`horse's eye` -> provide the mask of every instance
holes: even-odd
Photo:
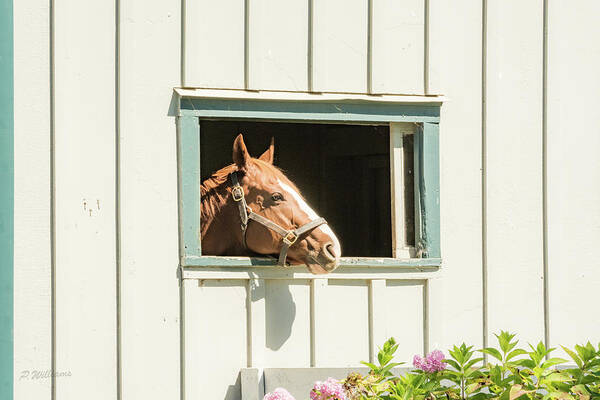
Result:
[[[278,201],[283,201],[284,199],[283,195],[280,193],[276,192],[272,194],[272,200],[277,202]]]

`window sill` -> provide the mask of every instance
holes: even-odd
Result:
[[[343,257],[340,262],[340,266],[334,271],[326,275],[313,275],[303,265],[288,267],[280,267],[276,265],[277,260],[269,258],[247,257],[229,257],[203,256],[201,257],[185,257],[182,261],[182,278],[187,279],[246,279],[250,278],[269,279],[289,279],[293,278],[306,279],[384,279],[397,277],[399,279],[418,279],[421,274],[429,275],[440,269],[442,262],[441,258],[407,259],[381,258],[359,258]]]

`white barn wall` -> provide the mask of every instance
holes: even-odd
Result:
[[[246,46],[245,31],[245,13],[244,0],[222,0],[217,2],[209,0],[184,0],[183,25],[184,36],[179,40],[183,40],[183,68],[184,74],[182,86],[191,87],[226,88],[242,89],[246,87],[245,66],[245,50]],[[176,42],[170,45],[178,46]]]
[[[452,345],[463,341],[478,346],[482,346],[483,314],[482,281],[482,235],[481,140],[482,118],[481,110],[482,92],[481,88],[482,68],[482,11],[481,2],[477,0],[431,0],[430,5],[430,90],[434,93],[445,93],[450,99],[442,108],[440,128],[441,210],[441,239],[443,261],[442,276],[435,282],[438,290],[432,290],[437,306],[431,309],[431,321],[437,324],[438,329],[432,329],[430,341],[432,349],[445,349]]]
[[[378,0],[373,2],[372,19],[372,43],[371,66],[372,93],[388,93],[421,94],[425,93],[424,69],[425,57],[425,0],[398,1],[394,0]]]
[[[313,13],[312,50],[312,68],[313,90],[319,92],[352,92],[363,93],[367,92],[368,35],[368,2],[363,0],[315,0]]]
[[[327,3],[323,1],[253,2],[247,11],[242,0],[215,2],[199,0],[149,2],[121,0],[119,19],[114,3],[54,2],[55,48],[50,49],[49,3],[15,3],[15,197],[15,333],[15,368],[43,369],[55,362],[58,371],[71,370],[73,377],[55,380],[57,396],[63,398],[137,398],[180,397],[180,367],[187,398],[239,398],[238,370],[252,362],[278,366],[351,365],[370,357],[369,332],[378,340],[392,334],[402,338],[401,358],[464,341],[479,347],[499,329],[512,329],[531,342],[543,339],[546,328],[552,345],[598,338],[599,316],[581,303],[592,304],[600,276],[594,256],[600,237],[600,166],[595,155],[600,129],[588,118],[600,105],[597,100],[600,55],[595,49],[597,3],[586,0],[578,8],[551,2],[548,21],[548,110],[543,114],[543,4],[488,1],[485,27],[481,0],[429,0],[429,19],[423,1],[391,2],[373,0],[370,47],[368,1]],[[368,92],[370,80],[372,92],[406,94],[442,93],[448,97],[441,115],[441,197],[443,270],[402,284],[388,283],[363,281],[310,285],[308,280],[265,283],[264,297],[247,305],[247,281],[185,280],[185,325],[181,326],[177,275],[177,188],[174,119],[168,115],[172,86],[310,91]],[[50,183],[49,176],[51,117],[55,118],[56,282],[56,351],[52,354]],[[547,116],[548,275],[544,278],[543,251],[543,115]],[[51,382],[14,382],[18,398],[50,399]],[[271,336],[280,320],[291,321],[281,298],[296,304],[288,341]],[[350,316],[357,328],[341,338],[320,327],[348,326]],[[398,324],[402,306],[410,309],[411,335]],[[382,298],[399,306],[399,313],[382,319]],[[54,115],[50,115],[50,68],[54,68]],[[185,359],[179,359],[180,327],[184,331]],[[247,333],[248,306],[258,322]],[[543,278],[547,279],[550,299],[544,304]],[[82,210],[84,197],[88,208],[100,200],[100,210]],[[205,361],[222,356],[218,369]],[[121,139],[117,161],[116,128]],[[30,173],[32,164],[43,172]],[[488,141],[482,152],[482,133]]]
[[[542,175],[542,117],[543,39],[543,2],[524,2],[517,0],[488,1],[486,33],[487,37],[486,88],[486,131],[487,143],[484,156],[487,161],[487,208],[486,212],[488,288],[487,296],[488,332],[490,343],[496,343],[491,334],[502,329],[520,333],[520,338],[533,342],[543,340],[544,333]]]
[[[549,341],[552,346],[563,344],[570,346],[589,340],[593,343],[600,343],[600,312],[597,307],[600,282],[600,270],[597,256],[600,240],[600,160],[596,152],[600,147],[600,126],[592,116],[596,116],[600,107],[600,80],[597,75],[600,70],[600,51],[596,39],[600,37],[600,26],[596,23],[600,10],[600,4],[592,0],[579,1],[577,7],[565,2],[550,2],[548,12],[548,120],[548,229]]]
[[[309,2],[305,0],[260,0],[249,2],[248,51],[248,89],[306,91],[308,88],[308,53],[309,31],[308,21],[309,13]]]
[[[123,399],[165,398],[178,399],[180,395],[179,320],[179,289],[177,273],[178,259],[177,172],[175,124],[169,113],[172,87],[180,85],[180,47],[176,45],[181,37],[180,0],[145,1],[141,0],[121,1],[119,20],[119,124],[120,150],[119,165],[120,275],[121,390]]]
[[[56,398],[67,400],[82,398],[108,400],[117,398],[117,365],[116,218],[116,176],[115,119],[116,101],[115,78],[116,65],[115,52],[115,3],[69,0],[54,3],[54,50],[55,184],[54,191],[56,204],[55,335],[55,367],[57,371],[71,371],[71,376],[66,379],[56,379]]]
[[[52,344],[51,231],[51,137],[50,80],[50,52],[49,3],[44,0],[14,2],[14,97],[14,155],[14,196],[14,351],[14,396],[18,399],[50,399],[52,382],[48,379],[31,379],[31,371],[47,371],[52,369]]]

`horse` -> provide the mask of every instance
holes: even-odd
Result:
[[[258,158],[251,157],[244,142],[243,135],[239,134],[233,142],[233,163],[217,171],[201,183],[201,237],[203,254],[221,256],[269,256],[279,254],[279,265],[306,265],[312,274],[323,274],[331,272],[338,267],[341,254],[340,242],[330,227],[307,203],[294,183],[290,181],[280,169],[273,165],[274,155],[274,143],[273,139],[265,152]]]

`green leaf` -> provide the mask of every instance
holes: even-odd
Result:
[[[545,384],[559,382],[566,382],[574,380],[571,377],[564,373],[560,372],[553,372],[542,379],[542,384]]]
[[[471,394],[475,392],[484,386],[485,385],[481,382],[476,382],[467,386],[466,389],[465,388],[467,394]]]
[[[523,385],[514,385],[510,388],[509,395],[509,400],[514,400],[524,395],[533,392],[530,390],[524,390],[522,386]]]
[[[579,384],[581,385],[574,385],[571,389],[572,392],[578,396],[579,396],[579,400],[590,400],[590,396],[591,397],[589,392],[583,384]]]
[[[363,361],[360,362],[360,363],[368,367],[373,371],[377,370],[378,368],[377,366],[371,363]]]
[[[495,335],[499,343],[500,347],[504,354],[508,353],[518,342],[515,342],[511,343],[511,341],[515,336],[515,334],[510,334],[510,333],[506,331],[502,331],[501,330],[500,335],[496,334]]]
[[[515,365],[522,366],[527,368],[532,369],[536,366],[536,364],[533,360],[529,359],[521,359],[523,360],[518,360],[514,362]]]
[[[583,363],[580,357],[573,351],[569,349],[564,346],[561,346],[563,349],[572,359],[577,365],[580,369],[581,368],[583,367]]]
[[[545,369],[549,368],[555,365],[562,364],[566,362],[567,362],[567,360],[560,358],[550,358],[541,364],[541,366],[544,370]]]
[[[461,366],[454,360],[450,359],[445,359],[444,362],[445,362],[457,370],[461,370]]]
[[[500,361],[502,361],[503,358],[501,354],[498,350],[494,348],[489,347],[481,350],[480,351],[493,357]]]
[[[526,351],[522,349],[516,349],[512,351],[507,355],[506,360],[508,361],[520,355],[527,354],[527,351]]]
[[[471,360],[464,365],[464,369],[466,370],[468,369],[476,363],[481,361],[484,359],[482,358],[476,358]]]
[[[569,394],[569,393],[557,391],[551,391],[544,396],[543,399],[547,399],[566,400],[574,400],[574,397]]]
[[[389,363],[378,372],[382,375],[386,375],[393,367],[403,364],[404,363]]]

